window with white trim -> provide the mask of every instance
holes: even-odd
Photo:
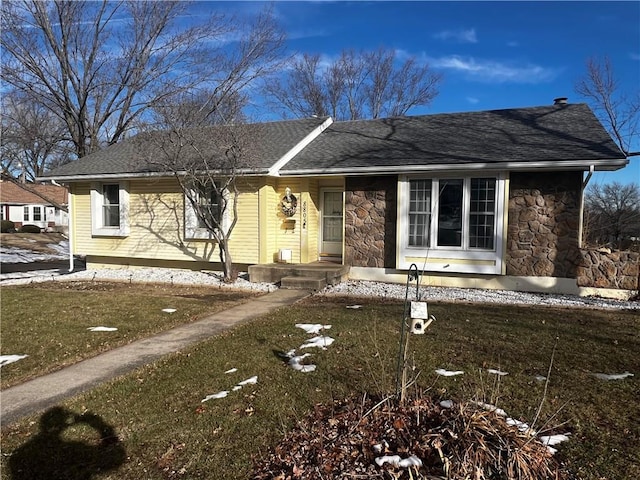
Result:
[[[451,272],[499,273],[502,263],[502,237],[504,202],[504,175],[485,176],[435,176],[423,177],[413,176],[401,177],[399,185],[398,238],[399,251],[398,268],[407,268],[412,263],[424,259],[426,266],[437,271],[445,269]]]
[[[24,222],[28,222],[30,219],[30,215],[29,206],[24,206],[23,209],[23,220]]]
[[[493,249],[495,244],[496,191],[496,178],[472,178],[471,183],[469,223],[469,247],[474,248]]]
[[[109,236],[124,237],[129,235],[129,199],[128,182],[121,181],[117,182],[93,183],[91,189],[91,207],[92,235],[97,236]]]
[[[212,226],[219,225],[223,230],[227,228],[228,224],[228,211],[230,207],[226,195],[226,191],[221,193],[219,185],[203,184],[195,187],[185,194],[185,237],[188,239],[210,239],[214,237],[208,226]]]
[[[443,179],[413,179],[409,181],[408,238],[408,246],[439,248],[487,249],[492,251],[495,242],[496,188],[496,178],[445,178]],[[438,192],[437,196],[431,195],[434,190]]]
[[[412,180],[410,183],[411,187],[410,192],[409,219],[409,246],[422,246],[426,247],[430,246],[430,235],[429,235],[431,219],[431,180]]]
[[[42,221],[42,207],[40,206],[33,206],[33,221]]]

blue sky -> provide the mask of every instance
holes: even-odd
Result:
[[[336,58],[343,49],[370,50],[380,47],[392,48],[402,55],[413,56],[429,65],[444,76],[439,95],[429,107],[413,109],[411,115],[548,105],[557,97],[568,97],[570,102],[584,102],[574,91],[575,82],[584,74],[587,57],[608,55],[621,89],[631,94],[640,89],[640,2],[419,2],[377,1],[333,2],[329,1],[295,2],[282,1],[273,4],[277,16],[288,35],[287,47],[290,53],[320,54],[328,59]],[[199,11],[219,10],[244,16],[254,14],[268,5],[260,2],[199,2],[193,7]],[[640,157],[632,157],[629,167],[614,173],[596,173],[591,182],[640,182]],[[637,138],[631,150],[640,150],[640,142]]]

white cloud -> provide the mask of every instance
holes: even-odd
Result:
[[[451,40],[455,41],[459,43],[476,43],[478,42],[476,33],[475,29],[471,29],[463,30],[448,30],[442,31],[433,35],[435,39],[446,40]]]
[[[559,73],[557,70],[533,64],[520,65],[516,64],[509,64],[497,61],[477,59],[470,57],[465,57],[454,55],[452,56],[430,59],[429,62],[433,67],[462,73],[467,75],[473,79],[480,81],[501,83],[505,82],[518,83],[535,83],[546,82],[554,79]]]
[[[636,61],[640,61],[640,54],[636,53],[630,53],[630,55],[629,55],[631,59]]]
[[[479,99],[474,97],[466,97],[467,102],[471,104],[477,104],[479,103]]]
[[[516,41],[509,41],[508,43],[507,41],[507,46],[510,47],[514,48],[519,46],[519,43]]]

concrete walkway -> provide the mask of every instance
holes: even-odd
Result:
[[[203,318],[203,319],[115,349],[52,373],[15,386],[0,392],[0,418],[3,426],[13,422],[24,416],[48,409],[62,400],[88,390],[104,382],[129,372],[145,364],[153,362],[163,356],[205,340],[235,326],[267,313],[279,307],[290,305],[309,295],[308,291],[280,289],[276,291],[251,300],[245,303]]]

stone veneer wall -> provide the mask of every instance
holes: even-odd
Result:
[[[345,264],[351,266],[389,268],[395,268],[396,250],[397,176],[384,176],[382,177],[347,177],[345,183]]]
[[[587,287],[606,288],[630,290],[640,290],[640,252],[618,251],[612,252],[606,249],[601,250],[585,250],[581,251],[581,260],[580,265],[577,270],[577,284],[581,287]]]
[[[506,274],[516,276],[544,276],[574,278],[581,259],[578,241],[582,172],[560,172],[538,173],[511,173],[510,182],[506,263]]]

